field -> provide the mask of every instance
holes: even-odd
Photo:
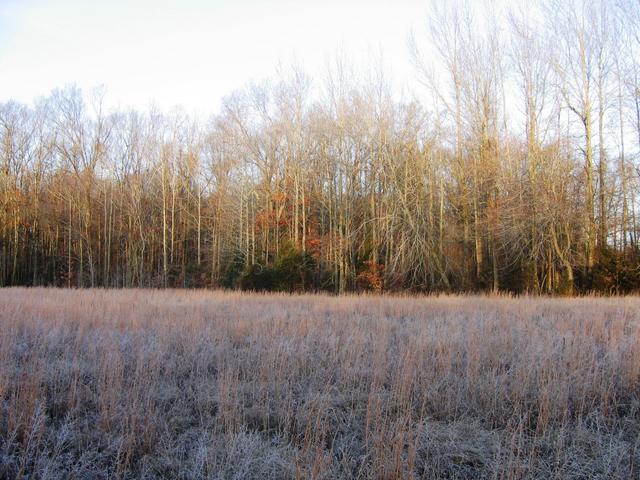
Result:
[[[640,477],[640,297],[562,299],[456,296],[427,297],[297,296],[196,291],[5,289],[0,294],[0,478],[81,479],[134,478],[328,478],[460,478],[628,479]]]

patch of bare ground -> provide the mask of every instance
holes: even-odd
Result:
[[[285,478],[348,478],[627,479],[640,477],[640,301],[639,297],[562,299],[454,296],[424,298],[295,296],[196,291],[0,289],[0,478],[183,478]]]

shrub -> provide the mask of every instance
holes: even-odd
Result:
[[[241,283],[241,278],[243,274],[243,270],[245,269],[246,258],[243,252],[239,251],[235,252],[231,261],[227,267],[224,273],[222,284],[225,288],[238,288]]]
[[[240,277],[240,286],[242,290],[259,291],[274,291],[277,284],[276,279],[276,273],[273,268],[257,263],[247,267]]]
[[[304,291],[314,284],[313,280],[316,264],[315,260],[310,253],[298,250],[288,243],[284,245],[274,265],[255,264],[248,266],[241,275],[240,285],[243,290],[262,291],[284,291],[288,292],[299,291]]]
[[[316,267],[316,262],[313,256],[308,252],[302,252],[289,244],[285,246],[278,259],[275,266],[275,275],[277,282],[276,289],[282,291],[304,291],[311,285]]]
[[[366,291],[381,292],[383,288],[383,272],[384,266],[376,263],[372,260],[367,260],[363,262],[363,270],[356,276],[356,289],[359,291]]]
[[[633,291],[637,291],[640,287],[640,257],[637,252],[632,250],[625,252],[616,251],[610,248],[602,248],[599,253],[598,262],[592,270],[588,279],[590,289],[606,293],[628,293]]]

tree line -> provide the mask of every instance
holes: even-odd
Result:
[[[416,94],[399,97],[380,68],[365,79],[355,76],[346,60],[337,59],[317,84],[295,67],[277,79],[252,85],[225,98],[219,113],[204,121],[181,112],[107,110],[101,90],[85,95],[73,85],[56,91],[28,106],[12,101],[0,104],[0,285],[49,285],[73,287],[219,287],[274,290],[475,291],[481,290],[568,294],[595,290],[607,293],[632,291],[640,288],[640,165],[640,2],[599,0],[533,1],[526,9],[475,14],[465,2],[433,2],[425,39],[417,35],[409,48],[422,87]]]

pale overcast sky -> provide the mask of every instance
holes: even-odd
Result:
[[[123,0],[98,1],[78,0],[0,0],[0,101],[11,99],[29,102],[55,88],[74,82],[86,91],[97,85],[105,85],[109,104],[145,108],[153,101],[163,109],[178,105],[199,113],[210,113],[216,110],[222,97],[250,82],[273,76],[279,63],[289,65],[295,60],[316,79],[327,61],[340,50],[361,62],[378,57],[380,50],[397,86],[410,82],[414,74],[410,65],[407,40],[410,31],[424,29],[428,0],[297,0],[185,0],[181,1]]]

